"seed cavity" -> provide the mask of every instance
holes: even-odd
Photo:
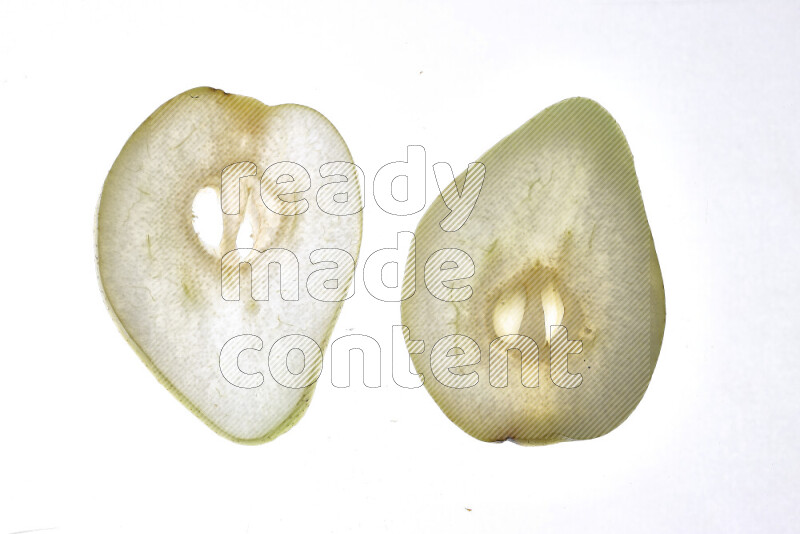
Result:
[[[556,290],[552,282],[549,282],[542,291],[541,296],[544,315],[545,331],[546,343],[549,344],[551,335],[550,327],[553,326],[561,325],[564,317],[564,304],[559,294]]]
[[[493,326],[496,334],[499,336],[518,334],[523,320],[527,298],[524,287],[510,287],[501,295],[496,304],[493,313]]]
[[[198,192],[194,199],[192,206],[192,221],[193,227],[199,239],[210,254],[218,254],[219,248],[223,233],[223,221],[220,204],[219,192],[214,187],[206,187]]]
[[[254,243],[253,230],[253,226],[249,216],[243,219],[241,226],[239,228],[236,240],[236,245],[237,249],[248,249],[253,248]]]

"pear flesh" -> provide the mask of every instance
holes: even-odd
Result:
[[[238,442],[255,443],[268,441],[290,428],[304,413],[315,387],[311,380],[285,385],[296,373],[312,380],[353,276],[347,268],[333,291],[314,286],[312,273],[327,265],[318,250],[343,250],[328,257],[356,260],[361,238],[360,207],[346,215],[329,213],[341,202],[361,205],[360,187],[347,146],[335,128],[318,112],[300,105],[267,106],[253,99],[201,86],[179,95],[159,107],[130,137],[112,167],[104,184],[97,215],[97,257],[99,278],[108,308],[126,339],[161,382],[198,417],[223,436]],[[193,225],[193,204],[199,193],[212,189],[221,198],[217,210],[222,226],[220,243],[203,242]],[[272,346],[280,339],[315,341],[292,352],[292,343],[276,346],[284,351],[283,374],[269,356]],[[256,268],[260,251],[283,248],[280,274],[275,265]],[[234,250],[243,224],[252,228],[252,250]],[[223,347],[233,352],[233,371],[221,358]],[[331,171],[322,178],[319,170],[325,163]],[[255,277],[266,269],[270,269],[268,279]],[[235,385],[224,374],[241,378]],[[313,298],[326,290],[329,299]],[[297,261],[297,271],[286,265]]]
[[[511,440],[523,444],[540,444],[597,437],[611,431],[629,416],[644,394],[658,358],[665,324],[665,298],[662,278],[629,147],[623,133],[609,113],[594,101],[576,97],[549,107],[493,147],[479,161],[485,165],[485,180],[471,217],[458,231],[447,232],[439,225],[450,211],[439,197],[419,222],[407,269],[416,261],[417,271],[433,253],[447,248],[464,250],[475,264],[475,276],[457,283],[473,287],[470,299],[446,303],[407,276],[403,295],[413,294],[401,306],[403,324],[411,329],[409,339],[425,341],[424,353],[411,354],[417,372],[423,375],[425,387],[448,418],[470,435],[485,441]],[[460,175],[443,193],[445,197],[464,190],[465,174]]]

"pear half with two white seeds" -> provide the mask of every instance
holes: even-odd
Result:
[[[456,301],[436,298],[425,285],[413,287],[414,277],[407,274],[404,295],[414,294],[402,303],[402,321],[410,330],[410,339],[424,341],[424,352],[411,355],[417,371],[424,376],[424,385],[445,414],[464,431],[481,440],[539,444],[593,438],[608,433],[628,417],[643,396],[658,358],[665,325],[665,296],[661,274],[630,151],[622,131],[610,114],[594,101],[576,97],[547,108],[480,157],[486,173],[472,216],[456,232],[441,223],[451,211],[439,197],[418,225],[407,269],[425,270],[426,280],[454,290],[465,299]],[[465,193],[465,178],[462,173],[442,196],[449,199]],[[432,255],[449,261],[431,264]],[[467,173],[466,189],[476,185]],[[440,267],[442,275],[429,274]]]
[[[290,428],[305,412],[321,369],[321,357],[343,302],[350,294],[353,271],[360,244],[362,228],[360,178],[344,140],[326,118],[308,107],[291,104],[270,107],[252,99],[209,88],[196,88],[174,97],[155,111],[130,137],[112,167],[103,187],[97,215],[97,259],[100,284],[110,311],[127,340],[160,381],[196,415],[217,432],[234,441],[253,443],[268,441]],[[210,238],[195,231],[194,208],[211,197],[218,236]]]

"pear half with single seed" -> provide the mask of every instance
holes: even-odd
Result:
[[[486,169],[482,189],[469,220],[456,232],[441,223],[450,212],[440,196],[418,224],[407,267],[402,308],[403,324],[410,329],[410,340],[424,341],[424,351],[414,355],[412,341],[407,342],[417,371],[424,376],[424,385],[445,414],[461,429],[480,440],[539,444],[594,438],[609,432],[626,419],[644,395],[658,357],[665,325],[665,297],[662,278],[629,147],[619,126],[607,111],[594,101],[575,97],[549,107],[493,147],[479,159]],[[464,194],[465,174],[460,175],[442,195],[449,199]],[[425,284],[415,284],[408,271],[425,272]],[[437,298],[456,288],[453,299]]]
[[[236,442],[257,443],[268,441],[290,428],[305,412],[321,369],[321,357],[343,302],[348,297],[362,229],[360,179],[346,144],[331,123],[314,109],[294,104],[267,106],[254,99],[201,86],[179,95],[159,107],[130,137],[109,172],[99,203],[96,232],[99,281],[108,307],[126,339],[164,386],[215,431]],[[211,215],[218,231],[216,239],[195,230],[195,208],[209,198],[213,199]]]

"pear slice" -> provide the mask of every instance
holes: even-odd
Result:
[[[445,232],[439,224],[450,211],[439,197],[419,222],[407,267],[431,269],[428,259],[440,249],[461,249],[474,261],[474,276],[457,282],[444,282],[450,287],[470,285],[473,292],[468,299],[451,303],[439,299],[407,275],[404,295],[414,294],[401,304],[403,324],[410,328],[410,339],[425,341],[425,352],[411,355],[418,373],[424,375],[424,385],[447,417],[467,433],[483,441],[511,440],[525,445],[599,437],[615,428],[632,412],[644,394],[657,360],[665,327],[665,296],[661,274],[629,147],[622,132],[610,114],[594,101],[576,97],[549,107],[493,147],[479,161],[485,165],[485,180],[472,215],[458,231]],[[443,192],[446,199],[464,190],[464,173]]]
[[[130,137],[109,172],[99,203],[96,228],[98,276],[107,305],[125,338],[163,385],[213,430],[236,442],[257,443],[268,441],[289,429],[303,414],[312,395],[323,352],[351,283],[362,234],[360,179],[344,141],[330,122],[314,109],[294,104],[267,106],[253,99],[201,86],[179,95],[159,107]],[[195,231],[193,208],[210,194],[216,202],[220,242],[209,242]],[[239,237],[252,242],[248,250],[236,250]],[[271,257],[266,251],[281,249]],[[271,260],[282,260],[279,268]]]

